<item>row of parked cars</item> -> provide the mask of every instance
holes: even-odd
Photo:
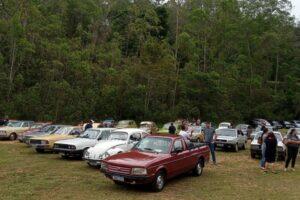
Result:
[[[91,128],[84,131],[82,127],[78,126],[47,124],[46,123],[37,128],[37,123],[26,121],[11,121],[4,127],[0,128],[1,138],[17,139],[27,145],[33,148],[39,153],[49,151],[57,153],[64,157],[76,157],[83,158],[87,164],[93,167],[100,167],[105,176],[111,179],[117,184],[150,184],[155,191],[162,191],[167,180],[183,173],[192,172],[198,177],[202,174],[204,166],[209,160],[209,150],[207,146],[202,143],[186,141],[177,135],[159,134],[153,134],[142,126],[138,128],[125,127],[121,128],[101,127],[103,128]],[[12,133],[17,134],[11,138]]]

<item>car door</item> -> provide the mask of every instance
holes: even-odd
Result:
[[[182,173],[182,172],[186,171],[188,164],[186,161],[187,152],[189,151],[185,150],[184,151],[184,147],[181,139],[176,139],[173,144],[173,145],[171,153],[171,168],[173,172],[172,174],[175,176]]]

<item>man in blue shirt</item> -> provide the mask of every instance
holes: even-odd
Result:
[[[203,130],[204,135],[204,139],[205,143],[209,146],[213,162],[213,164],[217,164],[216,163],[215,148],[214,143],[215,138],[216,140],[216,135],[215,130],[212,126],[211,128],[211,124],[210,122],[206,122],[206,126]]]

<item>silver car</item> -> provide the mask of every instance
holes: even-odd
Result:
[[[216,146],[216,147],[223,148],[233,148],[237,153],[239,150],[240,149],[245,149],[247,140],[246,139],[243,134],[239,134],[237,129],[227,129],[221,128],[223,129],[217,129],[216,132],[217,137],[215,142]]]

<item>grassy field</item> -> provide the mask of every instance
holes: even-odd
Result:
[[[23,199],[84,199],[88,200],[93,199],[153,199],[157,200],[162,199],[214,199],[281,199],[300,199],[300,159],[298,159],[298,164],[296,172],[282,172],[283,162],[277,163],[278,174],[269,173],[265,175],[258,167],[258,160],[251,159],[249,155],[249,148],[245,151],[241,151],[237,153],[231,152],[217,152],[217,157],[219,164],[215,166],[208,164],[205,169],[204,174],[200,177],[194,177],[191,175],[185,175],[170,181],[168,183],[163,191],[159,193],[154,193],[146,188],[129,186],[131,187],[118,186],[114,184],[100,173],[99,170],[88,167],[84,161],[76,160],[68,160],[62,159],[56,154],[38,154],[32,149],[18,142],[0,141],[0,200]]]

